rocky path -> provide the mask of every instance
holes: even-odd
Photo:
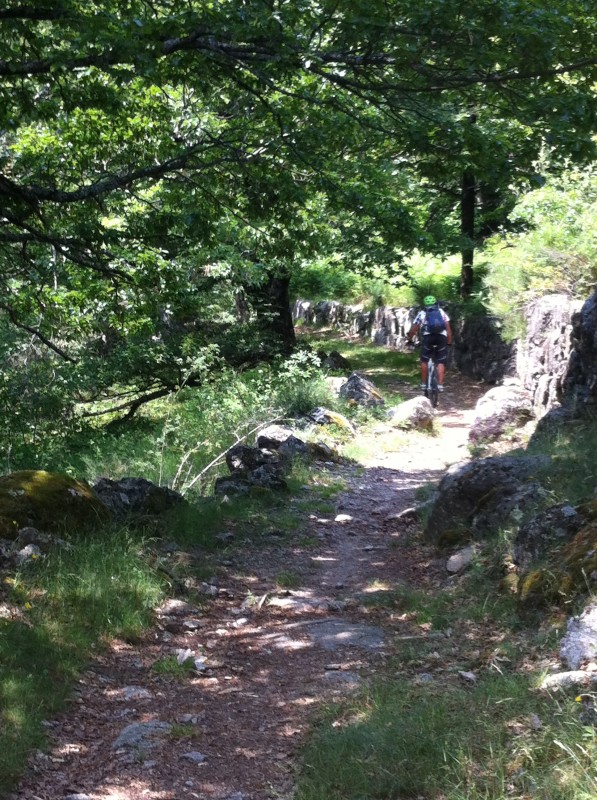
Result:
[[[308,515],[297,534],[250,553],[239,550],[222,564],[213,599],[201,610],[181,600],[170,600],[161,610],[158,626],[139,644],[114,643],[81,678],[71,711],[46,725],[53,744],[48,755],[38,753],[13,800],[184,800],[269,800],[292,797],[295,759],[319,707],[332,697],[353,691],[377,671],[403,639],[422,634],[407,622],[378,614],[368,600],[402,582],[421,588],[443,574],[443,565],[410,538],[415,522],[399,513],[414,505],[417,488],[440,477],[446,466],[469,457],[465,442],[479,388],[456,377],[439,413],[441,431],[435,436],[412,434],[398,452],[378,452],[361,467],[335,466],[328,468],[345,481],[345,489],[336,499],[335,512],[326,516]],[[275,588],[281,572],[293,573],[299,585],[285,592]],[[177,659],[186,655],[190,670],[177,675]],[[156,672],[156,662],[171,668]],[[384,435],[382,425],[377,434],[381,445]]]

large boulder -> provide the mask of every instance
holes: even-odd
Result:
[[[29,526],[52,532],[90,528],[109,521],[110,514],[106,506],[92,488],[86,483],[61,474],[38,470],[26,470],[12,473],[0,477],[0,538],[14,539],[20,529]]]
[[[533,417],[533,403],[532,394],[517,381],[509,379],[505,384],[491,389],[478,400],[475,410],[475,416],[469,432],[469,441],[474,442],[484,442],[493,441],[499,438],[507,428],[522,426]]]
[[[317,407],[307,414],[307,419],[317,424],[324,425],[333,424],[350,432],[355,434],[355,428],[348,418],[338,412],[322,407]]]
[[[532,563],[540,561],[552,551],[555,547],[559,547],[572,539],[584,525],[585,517],[569,504],[558,504],[542,511],[520,527],[515,537],[513,545],[513,561],[522,572],[528,570]]]
[[[372,382],[364,378],[357,372],[353,372],[340,389],[340,395],[352,403],[369,407],[380,406],[385,402],[382,396]]]
[[[278,437],[281,441],[277,450],[271,450],[239,444],[230,448],[226,454],[226,462],[231,474],[217,478],[214,487],[214,494],[219,495],[241,495],[248,494],[254,488],[267,489],[277,491],[284,490],[288,487],[283,474],[290,468],[293,454],[283,450],[296,439],[291,432],[287,437],[283,429],[279,431],[271,430],[266,438],[273,443],[278,443]],[[306,445],[296,438],[306,450]]]
[[[276,450],[290,438],[294,436],[294,431],[288,427],[275,424],[271,424],[261,430],[257,437],[257,446],[259,449]]]
[[[387,416],[392,426],[408,429],[432,429],[435,416],[435,412],[430,401],[425,397],[421,395],[406,401],[397,406],[388,409]]]
[[[498,456],[455,465],[448,469],[438,488],[438,495],[433,505],[425,527],[425,536],[435,544],[451,544],[469,539],[479,539],[488,533],[515,520],[518,524],[546,501],[546,494],[535,478],[551,463],[548,456]]]
[[[236,472],[241,473],[246,476],[250,472],[264,465],[280,465],[280,458],[278,454],[266,449],[238,444],[228,450],[225,457],[227,465],[231,473]]]
[[[132,516],[159,516],[186,502],[179,493],[169,488],[157,485],[146,479],[137,477],[127,477],[116,480],[101,478],[92,488],[109,509],[114,519],[118,521],[124,520]]]

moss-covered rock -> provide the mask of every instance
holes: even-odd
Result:
[[[532,570],[522,577],[518,583],[518,600],[524,606],[540,608],[557,602],[560,596],[560,583],[564,576],[555,572],[549,568],[544,567]]]
[[[522,576],[519,583],[519,599],[524,605],[543,606],[566,601],[589,590],[597,575],[597,519],[587,523],[569,543],[551,553],[549,563],[540,568],[534,569]]]
[[[574,538],[562,549],[565,564],[573,585],[578,585],[581,590],[587,588],[587,582],[592,580],[591,576],[597,571],[597,521],[592,520],[580,530]]]
[[[456,527],[444,529],[438,537],[436,544],[439,548],[446,548],[465,544],[471,541],[473,537],[469,528],[464,526],[456,526]]]
[[[88,484],[65,475],[38,470],[26,470],[0,476],[0,538],[15,538],[18,530],[26,526],[31,526],[52,532],[57,531],[85,529],[109,521],[110,517],[109,511]]]

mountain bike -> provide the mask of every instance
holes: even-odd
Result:
[[[428,364],[427,382],[424,394],[430,401],[433,408],[437,408],[439,397],[437,370],[434,355],[431,355]]]

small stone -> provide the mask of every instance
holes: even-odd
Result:
[[[543,729],[543,724],[540,718],[537,714],[534,713],[530,715],[530,724],[533,730],[537,731]]]
[[[470,564],[473,558],[474,552],[473,547],[467,547],[451,556],[446,565],[447,571],[454,574],[461,571]]]
[[[353,517],[351,515],[347,514],[337,514],[334,521],[338,523],[343,523],[353,521]]]
[[[474,672],[463,671],[459,671],[458,674],[464,681],[471,683],[476,683],[477,677]]]
[[[421,673],[415,677],[415,682],[422,684],[425,683],[430,683],[434,681],[434,676],[430,673]]]
[[[201,627],[204,623],[200,620],[195,618],[191,618],[184,621],[182,626],[188,630],[195,630]]]
[[[133,723],[126,727],[117,738],[111,748],[117,750],[121,748],[137,748],[150,747],[155,744],[154,738],[166,736],[171,729],[171,725],[168,723],[156,721],[141,722]]]
[[[148,690],[142,687],[134,686],[127,686],[122,689],[122,696],[125,701],[130,701],[148,699],[152,698],[152,693]]]
[[[203,754],[197,751],[191,751],[180,755],[180,758],[190,761],[197,764],[205,763],[207,757]]]

